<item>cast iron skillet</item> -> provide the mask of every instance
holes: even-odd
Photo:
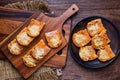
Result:
[[[120,48],[119,50],[120,44],[120,37],[119,32],[116,26],[110,21],[102,17],[94,16],[90,17],[84,19],[79,22],[78,23],[73,29],[71,33],[69,47],[70,45],[70,51],[71,55],[76,62],[81,65],[87,68],[89,68],[93,69],[105,67],[111,63],[115,60],[119,53]],[[104,26],[107,30],[107,34],[109,38],[111,41],[110,45],[112,49],[116,56],[116,57],[109,61],[105,62],[104,63],[99,61],[98,59],[91,61],[85,62],[80,59],[79,54],[79,48],[74,45],[72,41],[72,35],[76,32],[82,29],[85,29],[88,22],[92,20],[97,19],[97,18],[101,18],[102,22]]]

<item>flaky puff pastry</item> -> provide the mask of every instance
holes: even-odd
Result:
[[[91,42],[93,47],[96,49],[100,49],[107,45],[109,42],[110,44],[110,39],[108,37],[106,33],[106,30],[103,30],[100,34],[96,35],[93,37]]]
[[[98,58],[101,62],[105,62],[109,60],[110,60],[115,57],[115,55],[111,48],[110,49],[110,45],[106,45],[103,49],[101,49],[97,52]]]
[[[45,36],[49,46],[52,48],[56,48],[60,46],[62,43],[62,35],[60,34],[60,30],[56,29],[58,30],[56,30],[49,32],[45,33]]]
[[[15,38],[14,40],[13,40],[8,44],[8,48],[11,54],[16,55],[22,54],[21,53],[23,49],[23,45],[22,47],[16,40]]]
[[[29,36],[33,37],[37,37],[40,33],[43,28],[44,28],[45,24],[44,22],[41,22],[37,20],[34,19],[33,18],[27,28],[28,31],[27,32]]]
[[[36,61],[32,56],[33,55],[28,54],[26,54],[22,57],[24,64],[28,67],[35,67],[37,63],[37,59]]]
[[[34,38],[30,37],[27,33],[27,28],[25,27],[17,36],[16,38],[19,44],[23,46],[27,46],[31,43]]]
[[[102,30],[106,30],[103,25],[101,19],[97,19],[90,21],[87,25],[87,30],[90,36],[95,36],[95,35],[100,33]]]
[[[46,56],[49,52],[51,50],[45,43],[42,39],[33,47],[32,48],[30,51],[30,55],[31,53],[32,55],[36,60],[40,60],[41,59],[45,57],[43,56]]]
[[[93,47],[91,46],[84,46],[86,47],[81,47],[79,51],[79,55],[82,60],[84,61],[88,61],[95,60],[97,57],[96,53]]]
[[[82,30],[81,30],[76,33],[73,34],[72,38],[73,42],[77,47],[81,47],[86,45],[87,44],[91,41],[91,39],[86,29]]]

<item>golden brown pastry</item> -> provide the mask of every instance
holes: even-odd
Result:
[[[19,44],[18,43],[15,38],[14,40],[13,40],[8,44],[8,48],[11,54],[16,55],[22,54],[21,53],[23,49],[23,46],[22,46]]]
[[[48,54],[50,50],[50,49],[45,43],[42,39],[30,50],[30,54],[32,54],[32,55],[36,60],[40,60],[40,59],[44,58],[44,56]]]
[[[30,37],[27,33],[27,28],[25,27],[17,36],[16,38],[19,44],[23,46],[27,46],[31,43],[34,38]]]
[[[101,49],[97,52],[98,56],[98,58],[101,62],[105,62],[109,60],[110,60],[115,57],[115,55],[111,48],[110,49],[110,45],[106,45],[103,49]]]
[[[29,30],[27,32],[29,36],[33,37],[37,37],[39,35],[45,24],[44,22],[41,22],[37,20],[34,19],[33,18],[27,28]]]
[[[29,54],[25,54],[22,59],[23,59],[24,64],[28,67],[35,67],[37,62],[32,56],[32,55]]]
[[[73,42],[77,47],[81,47],[86,45],[87,44],[91,41],[91,39],[86,29],[82,30],[81,30],[76,33],[73,34],[72,38]]]
[[[59,47],[62,43],[62,37],[60,33],[60,30],[56,30],[49,32],[45,33],[45,36],[47,40],[48,44],[51,48],[55,48]]]
[[[84,46],[86,47],[81,47],[79,51],[79,55],[82,60],[84,61],[88,61],[95,60],[97,57],[96,53],[93,47],[91,46]]]
[[[106,32],[106,30],[104,30],[100,32],[102,33],[98,34],[103,37],[105,41],[105,43],[108,43],[106,44],[110,43],[110,40]]]
[[[90,21],[87,25],[87,30],[90,36],[95,36],[95,35],[100,33],[102,30],[106,30],[103,25],[101,19],[97,19]]]
[[[41,38],[40,42],[39,42],[34,46],[23,56],[23,60],[24,64],[28,67],[35,67],[38,62],[39,61],[45,57],[43,56],[46,56],[49,52],[51,49],[46,45],[42,39]]]
[[[109,43],[110,43],[110,41],[106,33],[107,32],[103,30],[100,34],[96,35],[92,38],[92,46],[96,49],[101,49],[102,48]]]

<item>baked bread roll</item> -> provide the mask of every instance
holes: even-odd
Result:
[[[91,39],[86,29],[82,30],[81,30],[76,33],[73,34],[72,38],[73,42],[77,47],[81,47],[86,45],[87,44],[91,41]]]
[[[101,19],[97,19],[90,21],[87,25],[87,30],[90,36],[95,36],[95,35],[100,33],[102,30],[106,30],[103,25]]]
[[[31,43],[34,38],[30,37],[27,33],[27,28],[25,27],[17,36],[16,38],[19,44],[23,46],[27,46]]]
[[[37,20],[34,19],[33,18],[27,28],[28,31],[27,32],[29,36],[33,37],[37,37],[39,35],[45,24],[44,22],[41,22]]]
[[[49,53],[50,49],[45,43],[42,39],[30,50],[30,54],[32,54],[32,55],[36,60],[40,60],[41,59],[46,55]]]
[[[84,61],[88,61],[95,60],[97,57],[96,53],[93,47],[91,46],[84,46],[86,47],[81,47],[79,51],[79,55],[82,60]]]
[[[19,44],[18,43],[15,38],[14,40],[13,40],[8,44],[8,48],[11,54],[16,55],[22,54],[21,53],[23,49],[23,46],[22,46]]]
[[[97,52],[98,56],[98,58],[101,62],[105,62],[109,60],[110,60],[115,57],[115,55],[111,48],[110,49],[110,45],[106,45],[103,49],[101,49]]]
[[[49,46],[52,48],[56,48],[59,47],[62,43],[62,37],[59,30],[55,30],[50,32],[45,33],[45,36]]]
[[[91,42],[93,47],[96,49],[100,49],[107,45],[109,42],[110,44],[110,41],[107,35],[105,30],[103,30],[100,34],[96,35],[92,38],[92,42]]]
[[[25,54],[22,59],[23,59],[24,64],[28,67],[35,67],[37,62],[32,56],[32,55],[29,54]]]

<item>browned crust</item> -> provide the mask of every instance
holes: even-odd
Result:
[[[13,40],[8,44],[8,48],[11,54],[16,55],[20,55],[24,47],[19,44],[16,40],[15,38],[14,40]],[[17,52],[16,49],[12,50],[11,47],[14,45],[12,44],[16,44],[17,47],[18,45],[19,50]]]
[[[41,39],[30,51],[30,52],[35,59],[37,60],[41,60],[41,59],[45,57],[43,56],[45,56],[49,53],[51,49],[47,46],[43,40]],[[36,58],[36,55],[35,50],[38,48],[42,48],[44,50],[44,54],[37,57],[39,58]]]
[[[27,34],[27,28],[25,27],[17,36],[16,38],[18,43],[23,46],[27,46],[32,42],[34,38],[33,38],[28,35]],[[26,34],[29,39],[26,40],[28,41],[24,40],[20,40],[20,36],[24,34],[22,33]],[[26,43],[25,44],[25,42],[26,42]]]
[[[107,45],[103,48],[105,49],[101,49],[96,53],[98,54],[98,58],[101,62],[105,62],[114,58],[115,56],[115,54],[112,50],[110,46],[111,45]],[[104,50],[108,53],[103,53],[102,50]],[[104,56],[100,56],[103,55],[104,54]],[[107,54],[107,55],[106,56],[106,54]]]
[[[28,67],[35,67],[39,61],[43,59],[50,51],[51,49],[46,45],[42,39],[34,46],[22,57],[24,64]],[[43,48],[45,51],[46,52],[42,55],[38,56],[38,58],[36,58],[36,53],[34,53],[35,48]],[[28,60],[28,58],[29,58],[29,59]]]
[[[27,32],[28,35],[32,37],[37,37],[40,33],[43,28],[44,28],[45,24],[44,22],[41,22],[37,20],[34,19],[33,18],[27,28],[28,31]],[[38,30],[39,31],[35,32],[33,33],[35,34],[31,33],[30,28],[34,26],[32,25],[34,25],[38,26]]]
[[[91,39],[86,29],[82,30],[81,30],[76,33],[73,34],[72,39],[73,43],[78,47],[80,47],[84,46],[90,42],[91,40]],[[85,40],[80,43],[77,43],[76,38],[76,34],[80,35],[81,34],[85,36],[87,38]]]
[[[24,64],[28,67],[35,67],[37,62],[30,54],[26,54],[22,57]],[[29,56],[29,60],[28,58]]]
[[[87,25],[87,30],[90,36],[95,36],[95,35],[100,33],[102,30],[106,30],[103,25],[101,19],[97,19],[90,21]],[[88,30],[89,27],[91,27],[91,25],[96,25],[94,24],[98,24],[98,31],[96,28],[95,32],[96,30],[97,32],[93,34],[93,31]]]
[[[62,35],[60,34],[60,30],[56,30],[49,32],[45,33],[45,36],[49,46],[52,48],[56,48],[60,46],[62,43]],[[58,42],[54,42],[58,44],[53,45],[55,44],[51,42],[52,39],[56,39],[56,36],[58,38]]]
[[[97,56],[95,51],[93,47],[91,46],[87,46],[80,48],[79,53],[80,58],[84,61],[89,61],[94,60],[99,56]],[[89,51],[89,56],[87,55],[88,53]],[[85,50],[84,52],[82,51]]]
[[[96,49],[100,49],[107,45],[109,42],[110,44],[110,39],[108,37],[106,33],[106,31],[102,31],[100,34],[96,35],[93,37],[91,42],[93,47]],[[97,45],[96,46],[96,42],[98,44],[98,42],[101,43],[102,41],[102,44]],[[97,42],[95,41],[96,39],[97,41]]]

